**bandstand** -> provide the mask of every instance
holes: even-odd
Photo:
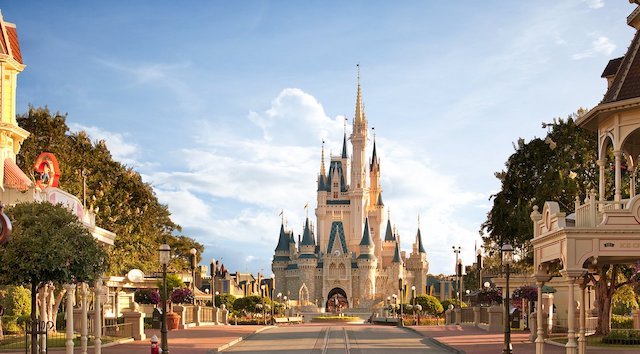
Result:
[[[568,340],[566,346],[566,354],[586,353],[586,290],[588,285],[605,265],[634,264],[640,259],[640,195],[636,195],[637,160],[640,156],[640,52],[640,5],[627,17],[627,23],[637,30],[625,57],[610,60],[602,76],[607,79],[608,89],[601,103],[588,112],[580,116],[576,123],[581,127],[597,133],[598,143],[599,191],[591,190],[583,201],[576,198],[574,214],[568,215],[561,211],[557,202],[546,201],[541,213],[536,206],[531,215],[533,222],[534,276],[538,289],[538,298],[542,298],[542,286],[551,279],[551,271],[557,268],[568,285]],[[542,301],[537,302],[536,354],[543,353],[544,336],[542,316]],[[614,183],[613,200],[606,200],[606,176],[610,151],[613,156],[613,177]],[[624,169],[630,182],[628,190],[622,190]],[[575,298],[575,286],[580,288],[580,299]],[[570,309],[578,309],[579,319],[576,326],[576,312]]]

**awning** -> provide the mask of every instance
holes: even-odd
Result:
[[[15,163],[11,158],[6,158],[4,161],[4,177],[3,186],[5,187],[17,189],[23,191],[28,189],[33,183],[29,178]]]

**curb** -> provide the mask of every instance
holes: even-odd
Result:
[[[273,328],[275,328],[275,326],[267,326],[260,328],[252,333],[246,335],[235,339],[226,344],[224,344],[216,348],[207,351],[207,354],[213,354],[221,352],[238,343],[244,340],[249,338],[254,335],[266,330]]]
[[[432,337],[427,336],[422,333],[411,327],[406,327],[402,326],[404,327],[398,327],[412,332],[419,335],[420,336],[429,340],[436,346],[449,351],[453,353],[460,354],[466,354],[466,352],[441,342],[438,340]]]

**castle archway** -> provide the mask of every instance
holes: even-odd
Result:
[[[343,311],[349,307],[348,299],[346,293],[343,289],[339,288],[333,288],[328,294],[326,303],[325,307],[327,312],[331,313],[335,313]]]

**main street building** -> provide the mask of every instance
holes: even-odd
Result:
[[[352,148],[351,157],[347,152],[347,135],[345,131],[340,155],[330,157],[328,172],[325,168],[324,143],[317,183],[317,206],[315,210],[316,220],[315,225],[307,219],[301,235],[296,242],[294,232],[281,225],[279,238],[272,264],[272,270],[276,277],[275,294],[281,293],[301,306],[325,307],[329,312],[336,309],[359,308],[367,309],[394,294],[400,296],[399,287],[401,278],[406,299],[411,295],[411,289],[414,285],[417,294],[424,294],[426,290],[426,276],[429,264],[418,227],[412,251],[408,257],[400,249],[400,236],[393,230],[383,202],[380,180],[381,166],[376,150],[375,134],[371,151],[371,159],[367,159],[369,135],[367,118],[363,109],[360,83],[358,78],[356,105],[351,134],[349,138]]]

